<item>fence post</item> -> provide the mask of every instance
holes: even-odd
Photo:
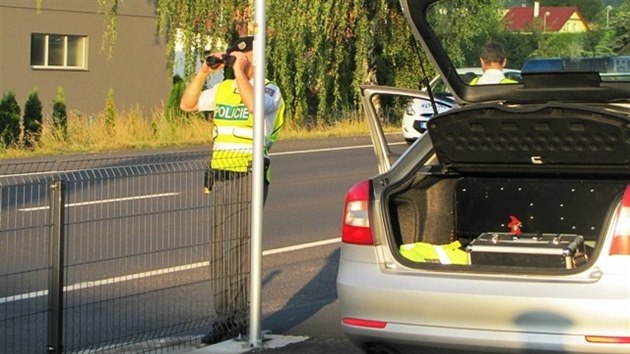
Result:
[[[64,196],[65,192],[65,181],[55,180],[50,184],[50,256],[48,300],[47,353],[63,353],[63,309],[64,265],[64,239],[65,235],[64,230],[65,221],[64,212],[65,200]]]

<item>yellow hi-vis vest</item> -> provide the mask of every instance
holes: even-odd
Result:
[[[211,163],[211,169],[239,172],[249,172],[253,155],[253,131],[254,117],[243,103],[236,87],[234,80],[226,80],[220,83],[215,94],[215,106],[213,120],[215,125],[216,135],[213,141],[213,149]],[[268,157],[268,150],[278,137],[280,129],[284,122],[284,101],[281,102],[277,111],[272,132],[267,132],[264,151],[265,157]],[[269,181],[269,169],[266,177]]]
[[[401,255],[408,259],[416,262],[446,264],[451,264],[468,265],[468,256],[467,252],[461,249],[461,244],[458,240],[451,243],[443,245],[437,245],[421,242],[400,245],[400,249]]]
[[[499,83],[500,84],[504,84],[519,83],[515,80],[507,78],[503,78]],[[480,77],[476,77],[470,81],[469,85],[477,85],[478,81],[479,81]]]

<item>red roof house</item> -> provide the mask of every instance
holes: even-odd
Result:
[[[527,32],[536,30],[547,32],[585,32],[589,30],[588,25],[580,13],[577,7],[573,6],[567,7],[554,7],[538,6],[537,4],[533,7],[513,7],[506,12],[502,19],[502,23],[506,26],[507,30],[515,32]]]

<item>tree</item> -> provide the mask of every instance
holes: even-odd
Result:
[[[398,2],[390,0],[372,1],[367,0],[323,1],[296,0],[292,2],[270,0],[268,14],[268,72],[283,90],[288,113],[300,124],[333,123],[342,113],[360,109],[360,84],[368,83],[417,88],[423,80],[418,70],[420,60],[427,60],[423,55],[420,59],[411,48],[411,35]],[[293,14],[287,19],[286,13]]]
[[[582,36],[579,34],[565,33],[567,34],[558,34],[545,36],[541,36],[538,44],[538,48],[531,53],[530,56],[537,57],[573,57],[584,56],[584,44],[582,41]]]
[[[167,33],[167,53],[170,65],[173,66],[175,49],[175,44],[180,41],[184,50],[185,58],[185,69],[184,73],[185,79],[190,78],[195,71],[197,64],[207,49],[214,51],[221,51],[226,48],[226,44],[230,43],[241,35],[246,35],[249,31],[248,27],[251,21],[250,0],[156,0],[156,30],[160,33]],[[99,0],[103,1],[117,1],[115,0]]]
[[[580,12],[587,22],[591,22],[595,21],[597,17],[605,7],[602,0],[544,0],[544,6],[576,6]]]
[[[42,104],[38,95],[37,89],[33,89],[29,95],[24,107],[23,123],[24,127],[24,142],[26,146],[31,146],[35,143],[38,142],[41,135],[43,118],[42,113]]]
[[[108,135],[113,136],[115,132],[116,106],[114,96],[114,92],[113,88],[110,88],[107,95],[106,100],[104,112],[105,121],[105,125],[106,131]]]
[[[0,102],[0,134],[1,142],[5,146],[10,146],[18,142],[20,130],[20,108],[17,102],[15,94],[12,90],[3,95],[2,99]]]
[[[282,89],[288,113],[302,123],[305,118],[320,115],[330,120],[332,112],[341,111],[348,103],[348,96],[353,86],[358,87],[355,82],[355,71],[357,67],[355,55],[360,46],[367,44],[364,38],[358,38],[357,22],[362,20],[360,10],[363,1],[304,1],[288,2],[280,0],[273,0],[269,2],[268,23],[269,34],[268,39],[269,76],[274,79]],[[287,21],[287,13],[292,13],[292,21]],[[345,87],[344,93],[339,89]]]
[[[181,109],[179,108],[179,104],[185,90],[186,83],[184,81],[178,74],[173,77],[173,82],[170,94],[167,102],[166,109],[166,119],[172,119],[178,114],[182,113]]]
[[[323,123],[331,121],[342,112],[359,109],[359,86],[369,78],[374,82],[411,87],[417,87],[419,82],[417,74],[407,70],[420,60],[408,48],[411,36],[397,1],[393,0],[370,1],[366,0],[328,1],[297,0],[289,2],[277,0],[269,0],[267,10],[267,65],[268,77],[273,80],[282,88],[288,115],[301,123],[308,117],[321,117]],[[212,51],[224,49],[226,45],[240,35],[252,33],[252,0],[157,0],[158,30],[167,34],[169,53],[172,57],[176,39],[180,40],[186,53],[185,80],[191,76],[207,47]],[[379,73],[375,68],[383,68]]]
[[[408,26],[398,0],[349,0],[341,1],[315,0],[267,0],[267,76],[282,88],[288,119],[292,119],[298,124],[328,124],[349,112],[360,110],[360,85],[367,83],[413,88],[420,88],[435,73],[424,54],[413,49],[418,46]],[[167,54],[172,67],[176,43],[182,43],[185,60],[184,81],[188,80],[194,73],[206,50],[221,51],[238,36],[254,33],[253,26],[253,0],[155,0],[157,17],[155,30],[167,36]],[[444,33],[443,39],[450,55],[454,57],[456,66],[478,65],[478,48],[488,40],[498,25],[504,0],[456,0],[442,13],[436,12],[436,21],[444,21],[444,26],[437,27],[452,30],[448,36]],[[108,26],[106,32],[114,31],[118,0],[97,0],[106,13]],[[115,40],[115,36],[107,35],[110,39]],[[429,68],[426,73],[420,68]]]
[[[432,11],[430,20],[440,41],[457,67],[470,66],[479,66],[479,50],[483,44],[489,41],[498,41],[491,36],[500,28],[501,10],[503,6],[503,0],[454,0],[448,2],[448,7],[437,5],[434,11]],[[467,22],[461,19],[469,19]]]
[[[106,47],[108,52],[108,57],[112,56],[117,37],[117,20],[118,4],[118,0],[98,0],[99,5],[101,10],[104,10],[105,18],[106,28],[104,32],[101,46],[101,50],[105,50]]]
[[[610,13],[610,29],[612,33],[612,50],[619,55],[630,55],[630,0],[625,0],[621,5]]]
[[[55,133],[59,138],[64,140],[67,139],[67,112],[64,91],[62,87],[58,87],[56,96],[53,101],[52,122],[55,129]]]

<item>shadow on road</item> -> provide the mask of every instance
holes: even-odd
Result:
[[[315,276],[301,289],[291,297],[284,307],[280,310],[263,319],[262,324],[263,328],[272,330],[273,333],[284,333],[296,326],[301,324],[310,318],[327,305],[332,303],[337,300],[336,283],[336,279],[339,262],[340,251],[337,247],[327,258],[325,264]]]

